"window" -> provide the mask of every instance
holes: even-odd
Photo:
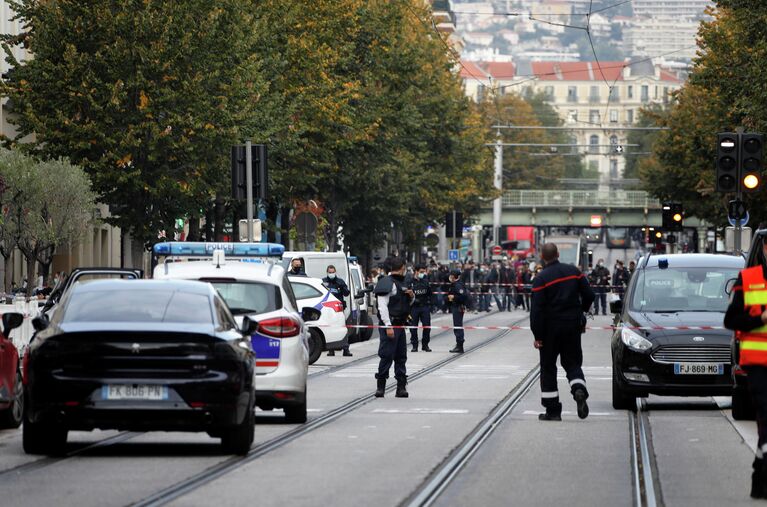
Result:
[[[545,98],[548,100],[554,100],[554,87],[552,86],[545,86],[544,91]]]
[[[609,101],[613,103],[615,103],[619,101],[620,96],[619,92],[619,88],[618,86],[614,86],[610,88],[609,97]]]
[[[663,90],[663,103],[666,104],[669,102],[669,89],[668,87],[664,87]]]
[[[616,110],[610,110],[610,118],[609,118],[611,123],[616,123],[618,122],[619,112]]]
[[[596,123],[596,124],[600,123],[600,115],[599,110],[590,110],[589,117],[589,121],[592,123]]]
[[[664,269],[650,268],[639,272],[640,277],[637,281],[631,300],[631,309],[636,311],[651,312],[699,311],[719,312],[724,313],[728,307],[729,298],[725,290],[728,280],[737,278],[737,271],[724,268],[689,267],[691,268]]]
[[[572,123],[577,122],[578,120],[578,114],[577,110],[570,110],[568,114],[568,121]]]
[[[243,282],[224,280],[206,280],[211,282],[229,307],[231,311],[234,315],[240,315],[254,313],[259,314],[274,311],[283,306],[277,285],[255,282]]]
[[[618,177],[618,164],[617,160],[611,158],[610,163],[610,178],[613,179],[617,179]]]
[[[567,100],[569,102],[577,102],[578,100],[577,87],[575,86],[570,86],[568,87]]]
[[[286,294],[289,303],[293,310],[298,311],[299,309],[291,284],[287,276],[286,275],[283,279],[282,287]]]
[[[641,88],[641,101],[644,102],[648,102],[649,100],[649,86],[647,85],[642,85]]]
[[[628,109],[626,113],[627,113],[627,123],[633,123],[634,121],[634,112],[632,109]]]
[[[611,135],[610,138],[610,144],[612,149],[614,149],[617,147],[618,143],[618,139],[616,135]]]
[[[312,286],[308,284],[300,283],[294,281],[290,281],[296,300],[300,300],[314,298],[323,296],[321,292]]]
[[[629,85],[627,88],[627,95],[629,99],[633,99],[634,97],[633,89],[633,85]]]
[[[657,86],[658,85],[654,86],[654,99],[658,100],[658,91],[659,87]]]
[[[592,153],[598,153],[599,151],[599,136],[597,135],[591,135],[589,141],[589,152]]]
[[[125,290],[119,291],[89,290],[72,293],[64,312],[62,322],[121,322],[168,323],[213,324],[213,315],[209,295],[169,290],[143,290]],[[109,304],[104,303],[108,300]]]
[[[578,140],[576,136],[573,135],[569,137],[569,141],[571,145],[572,145],[570,149],[571,153],[577,153],[577,148]]]
[[[590,88],[589,101],[593,103],[594,102],[599,102],[600,99],[599,88],[598,86],[591,86]]]
[[[226,305],[221,298],[217,297],[214,302],[216,314],[219,325],[222,330],[227,330],[236,329],[236,324],[231,314],[227,309]]]

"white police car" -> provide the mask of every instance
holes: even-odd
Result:
[[[311,307],[321,311],[321,316],[316,322],[312,322],[309,326],[310,331],[309,342],[309,364],[315,363],[324,350],[340,350],[348,343],[346,321],[342,302],[332,295],[321,279],[302,276],[290,276],[289,279],[300,308]]]
[[[283,245],[263,243],[217,243],[170,242],[153,245],[153,276],[157,279],[178,279],[207,281],[217,289],[238,321],[247,316],[258,323],[257,331],[252,335],[251,342],[256,355],[256,405],[265,410],[282,408],[288,421],[294,423],[304,423],[307,417],[307,402],[306,383],[308,368],[308,329],[304,322],[318,319],[322,313],[311,306],[300,310],[291,285],[283,268],[278,264],[284,249]]]

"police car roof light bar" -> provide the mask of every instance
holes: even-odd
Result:
[[[213,242],[164,242],[153,245],[153,253],[158,256],[168,256],[201,257],[212,258],[215,251],[223,251],[226,256],[231,257],[268,257],[281,258],[285,250],[284,245],[273,243],[235,243]]]

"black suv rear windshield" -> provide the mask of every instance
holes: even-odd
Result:
[[[738,274],[737,269],[696,267],[684,268],[680,267],[667,269],[649,268],[638,272],[630,308],[636,311],[664,313],[669,312],[725,312],[728,306],[729,298],[725,290],[728,280],[736,278]]]
[[[213,319],[209,297],[205,295],[173,291],[147,290],[133,290],[118,292],[101,290],[73,293],[62,317],[62,322],[126,322],[212,324]]]
[[[280,292],[278,286],[271,284],[256,282],[229,281],[211,280],[212,285],[216,288],[221,296],[227,304],[234,315],[240,315],[258,313],[265,313],[274,311],[282,307]]]

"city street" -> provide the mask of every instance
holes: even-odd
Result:
[[[446,352],[453,342],[452,331],[437,332],[432,341],[433,353],[409,353],[410,399],[373,398],[377,340],[351,346],[355,357],[322,358],[309,369],[309,421],[304,425],[283,424],[281,413],[258,412],[255,442],[249,455],[243,458],[221,454],[217,440],[199,434],[165,433],[71,432],[66,457],[42,458],[23,454],[20,430],[0,432],[0,491],[7,506],[229,505],[403,505],[416,505],[435,500],[437,505],[633,505],[638,495],[654,494],[659,505],[738,505],[750,503],[745,489],[753,454],[753,423],[734,426],[728,415],[728,399],[649,397],[635,422],[633,413],[613,410],[610,401],[610,331],[596,330],[584,334],[584,368],[591,393],[589,419],[578,420],[562,374],[559,382],[564,407],[563,422],[538,422],[540,408],[536,353],[529,331],[467,331],[466,354],[453,356]],[[503,326],[528,323],[526,312],[495,313],[467,316],[467,325]],[[598,317],[589,323],[598,326],[610,325],[610,317]],[[434,325],[446,325],[448,316],[439,315]],[[495,421],[492,432],[485,431],[489,418]],[[637,443],[646,439],[646,455]]]

